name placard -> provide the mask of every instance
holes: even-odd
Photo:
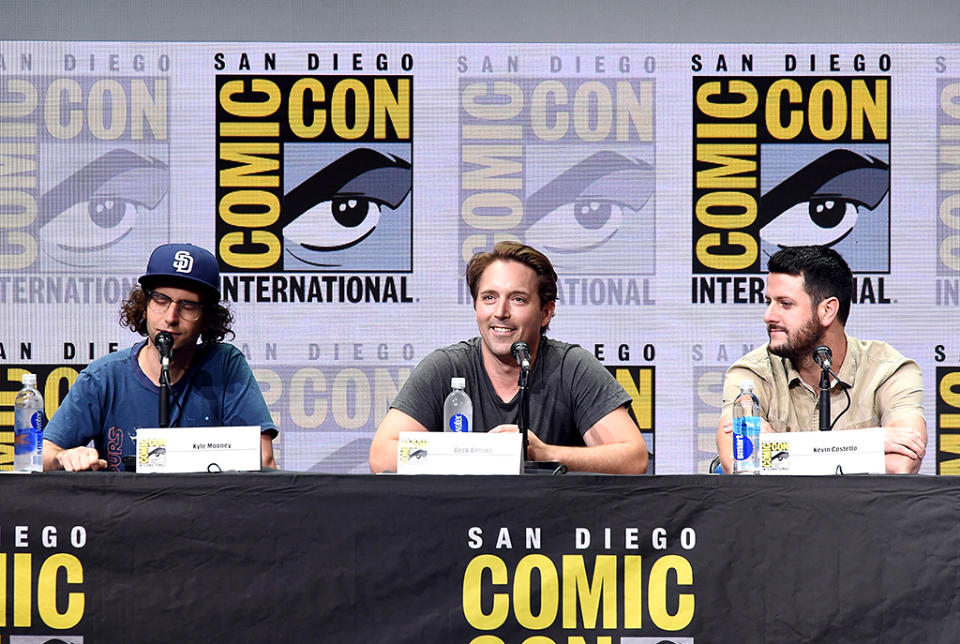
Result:
[[[521,451],[522,436],[518,433],[479,433],[429,432],[416,431],[412,432],[401,432],[399,436],[397,474],[520,474],[522,470]]]
[[[882,427],[848,430],[775,433],[761,433],[760,446],[761,474],[771,475],[885,474],[885,464]]]
[[[231,427],[196,427],[142,428],[137,431],[136,443],[137,447],[136,472],[141,473],[171,473],[237,471],[259,471],[261,467],[261,428],[257,426],[235,426]]]

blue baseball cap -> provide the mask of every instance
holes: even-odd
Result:
[[[201,247],[185,243],[173,243],[159,246],[151,254],[145,274],[138,279],[144,289],[151,289],[167,283],[185,282],[193,286],[199,286],[203,292],[219,301],[220,296],[218,263],[212,253]]]

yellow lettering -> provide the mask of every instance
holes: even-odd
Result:
[[[220,170],[220,185],[224,187],[279,187],[279,176],[275,174],[261,174],[276,172],[280,166],[278,159],[259,156],[266,154],[278,155],[280,151],[279,143],[251,142],[220,142],[220,160],[237,163],[238,165]]]
[[[508,574],[506,565],[500,558],[493,555],[479,555],[470,561],[465,571],[464,576],[462,596],[462,604],[464,617],[472,627],[481,630],[492,630],[498,628],[504,624],[509,612],[509,595],[505,593],[493,593],[491,613],[484,613],[482,607],[482,600],[483,590],[482,585],[484,572],[489,571],[492,586],[505,586],[508,582]]]
[[[58,613],[57,608],[57,577],[59,569],[64,569],[66,573],[66,583],[75,585],[83,583],[83,571],[81,562],[73,555],[65,553],[58,553],[48,557],[41,567],[38,579],[38,590],[37,605],[40,618],[50,628],[61,630],[72,628],[78,624],[83,616],[85,605],[85,595],[81,592],[72,592],[67,595],[67,606],[64,613]]]
[[[638,375],[640,383],[635,383],[628,369],[617,368],[615,372],[615,377],[618,382],[632,399],[631,407],[641,430],[652,430],[652,419],[653,415],[652,400],[653,375],[650,369],[641,368]]]
[[[566,86],[559,81],[543,81],[536,86],[531,97],[530,119],[532,131],[542,141],[557,141],[564,136],[569,126],[569,113],[565,110],[552,109],[548,112],[548,106],[567,105],[568,100]],[[548,117],[553,117],[553,125],[548,124]]]
[[[47,130],[54,137],[60,139],[71,139],[81,132],[83,121],[83,112],[81,108],[71,109],[64,109],[63,102],[73,105],[82,105],[82,91],[79,84],[73,79],[59,78],[50,83],[46,91],[46,98],[44,104],[44,117]],[[62,120],[65,114],[69,118],[65,124]]]
[[[462,204],[462,218],[471,227],[483,230],[503,230],[513,228],[519,224],[522,219],[524,210],[522,201],[517,195],[504,192],[483,192],[469,195]]]
[[[248,269],[263,268],[273,265],[280,259],[281,245],[276,236],[266,231],[249,231],[249,244],[261,244],[267,248],[262,252],[249,253],[235,252],[233,247],[242,246],[248,243],[245,237],[246,233],[237,231],[228,233],[221,238],[218,248],[222,259],[230,265],[239,268]]]
[[[488,120],[506,120],[511,119],[518,115],[523,108],[524,104],[523,94],[520,87],[514,83],[503,81],[497,81],[492,83],[472,83],[464,88],[461,100],[463,108],[469,115],[479,119]],[[500,100],[502,98],[508,99],[505,103]]]
[[[523,186],[521,161],[523,150],[521,145],[472,144],[463,147],[463,163],[480,166],[479,168],[463,172],[462,187],[468,190],[522,190]]]
[[[839,138],[846,128],[848,107],[846,94],[839,82],[831,80],[824,80],[816,83],[812,89],[809,101],[809,124],[811,132],[817,139],[829,141]],[[825,98],[829,94],[831,98],[830,127],[826,126],[826,103]]]
[[[642,625],[642,600],[643,596],[642,585],[642,555],[625,555],[624,560],[624,629],[640,629]]]
[[[516,567],[513,591],[515,616],[519,625],[524,629],[539,630],[547,628],[555,621],[559,607],[559,578],[553,562],[546,555],[532,554],[522,558]],[[534,570],[539,572],[540,588],[535,593],[531,585],[531,575]],[[538,615],[533,615],[530,599],[535,596],[540,597],[540,611]]]
[[[588,629],[595,629],[601,602],[603,605],[602,629],[616,628],[617,616],[617,602],[615,597],[617,584],[616,563],[616,555],[596,555],[592,581],[587,579],[583,555],[562,555],[563,577],[563,609],[562,624],[563,628],[576,628],[578,608],[583,618],[583,628]]]
[[[236,80],[225,83],[221,88],[219,94],[220,105],[231,115],[247,118],[262,118],[275,113],[281,105],[281,92],[275,83],[266,79],[255,78],[249,81],[252,91],[263,95],[265,99],[257,101],[242,101],[234,100],[235,96],[243,94],[245,90],[245,80]]]
[[[715,81],[705,83],[698,88],[696,100],[698,108],[706,115],[714,118],[731,119],[741,119],[751,115],[756,109],[758,105],[758,94],[756,88],[747,81],[739,80],[728,81],[727,92],[723,92],[721,82]],[[738,102],[719,101],[715,102],[710,99],[720,95],[728,99],[732,95],[741,95],[744,99]]]
[[[32,555],[28,553],[14,553],[13,558],[13,565],[14,569],[13,576],[13,627],[29,627],[32,623],[31,607],[32,603]]]
[[[278,220],[281,208],[279,198],[273,193],[261,190],[235,190],[225,195],[219,203],[218,210],[220,217],[225,223],[242,228],[258,228],[268,226],[274,223]],[[261,212],[252,211],[257,207]]]
[[[765,110],[767,129],[773,137],[783,140],[793,139],[801,133],[804,119],[802,109],[793,109],[789,111],[789,122],[784,125],[781,119],[782,110],[781,102],[785,93],[787,97],[787,102],[792,105],[798,105],[802,103],[802,90],[798,82],[792,79],[778,79],[768,89]]]
[[[697,219],[705,225],[726,230],[743,228],[750,225],[756,220],[757,210],[756,199],[748,193],[731,191],[715,191],[703,195],[697,202],[695,208]],[[730,212],[734,209],[739,209],[739,212]],[[716,215],[711,209],[717,210]]]
[[[365,134],[369,125],[370,115],[369,95],[364,84],[359,79],[344,79],[335,86],[333,92],[330,119],[334,132],[343,139],[351,140],[359,138]],[[347,125],[347,93],[352,93],[354,98],[353,127]]]
[[[405,140],[410,138],[411,125],[410,102],[410,78],[397,78],[397,93],[393,93],[386,79],[376,78],[374,82],[374,139],[386,139],[386,126],[387,116],[394,127],[398,139]]]
[[[695,603],[694,595],[690,593],[679,593],[677,612],[672,615],[667,611],[667,573],[672,570],[676,573],[677,585],[683,586],[693,585],[693,573],[692,568],[686,559],[678,555],[665,555],[657,560],[651,569],[649,583],[649,608],[651,619],[658,628],[669,631],[678,631],[689,625],[693,618]]]
[[[754,263],[758,253],[758,244],[754,238],[743,232],[734,231],[726,233],[727,239],[724,245],[720,233],[709,233],[704,235],[697,241],[696,250],[696,257],[707,267],[719,270],[735,270],[747,268]],[[729,248],[741,247],[744,251],[738,254],[714,253],[710,250],[717,248],[731,249]]]
[[[91,133],[97,138],[103,140],[116,140],[126,131],[127,115],[127,99],[123,86],[118,82],[112,79],[101,79],[94,83],[90,90],[88,101],[88,120]],[[110,121],[109,126],[104,122],[109,105]],[[108,102],[106,96],[110,97]]]
[[[321,108],[314,109],[312,115],[312,121],[309,125],[305,123],[304,116],[305,94],[309,92],[311,96],[311,103],[317,105],[322,104],[325,99],[325,89],[322,83],[314,78],[302,78],[295,82],[290,91],[288,114],[289,124],[292,132],[301,138],[308,139],[318,137],[326,127],[326,111]]]
[[[731,188],[750,189],[756,187],[756,176],[732,176],[756,172],[756,160],[739,158],[735,155],[755,157],[757,148],[756,144],[707,144],[701,143],[696,145],[697,153],[697,161],[717,166],[697,171],[697,188],[707,188],[726,189]]]
[[[879,140],[886,140],[888,136],[888,100],[889,96],[887,79],[877,79],[875,87],[876,94],[872,96],[863,79],[853,79],[851,91],[851,139],[860,140],[864,138],[864,118],[868,121],[875,138]]]

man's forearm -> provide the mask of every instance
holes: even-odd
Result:
[[[645,445],[633,443],[612,443],[585,447],[543,445],[542,454],[536,454],[535,461],[557,461],[567,466],[569,470],[616,474],[642,474],[646,472],[649,458]]]
[[[58,459],[56,458],[58,453],[62,451],[62,448],[58,445],[47,439],[44,439],[43,444],[43,471],[50,471],[59,470],[63,469]]]

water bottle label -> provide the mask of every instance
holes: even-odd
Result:
[[[468,432],[470,431],[468,419],[464,414],[454,414],[450,417],[449,424],[450,431],[457,432]]]
[[[14,453],[22,455],[25,454],[31,454],[37,450],[41,434],[38,431],[42,429],[43,417],[42,412],[34,411],[24,424],[26,426],[19,426],[15,428],[14,445]]]
[[[733,427],[733,454],[735,460],[745,460],[750,459],[758,445],[760,432],[760,418],[755,416],[734,418]]]

